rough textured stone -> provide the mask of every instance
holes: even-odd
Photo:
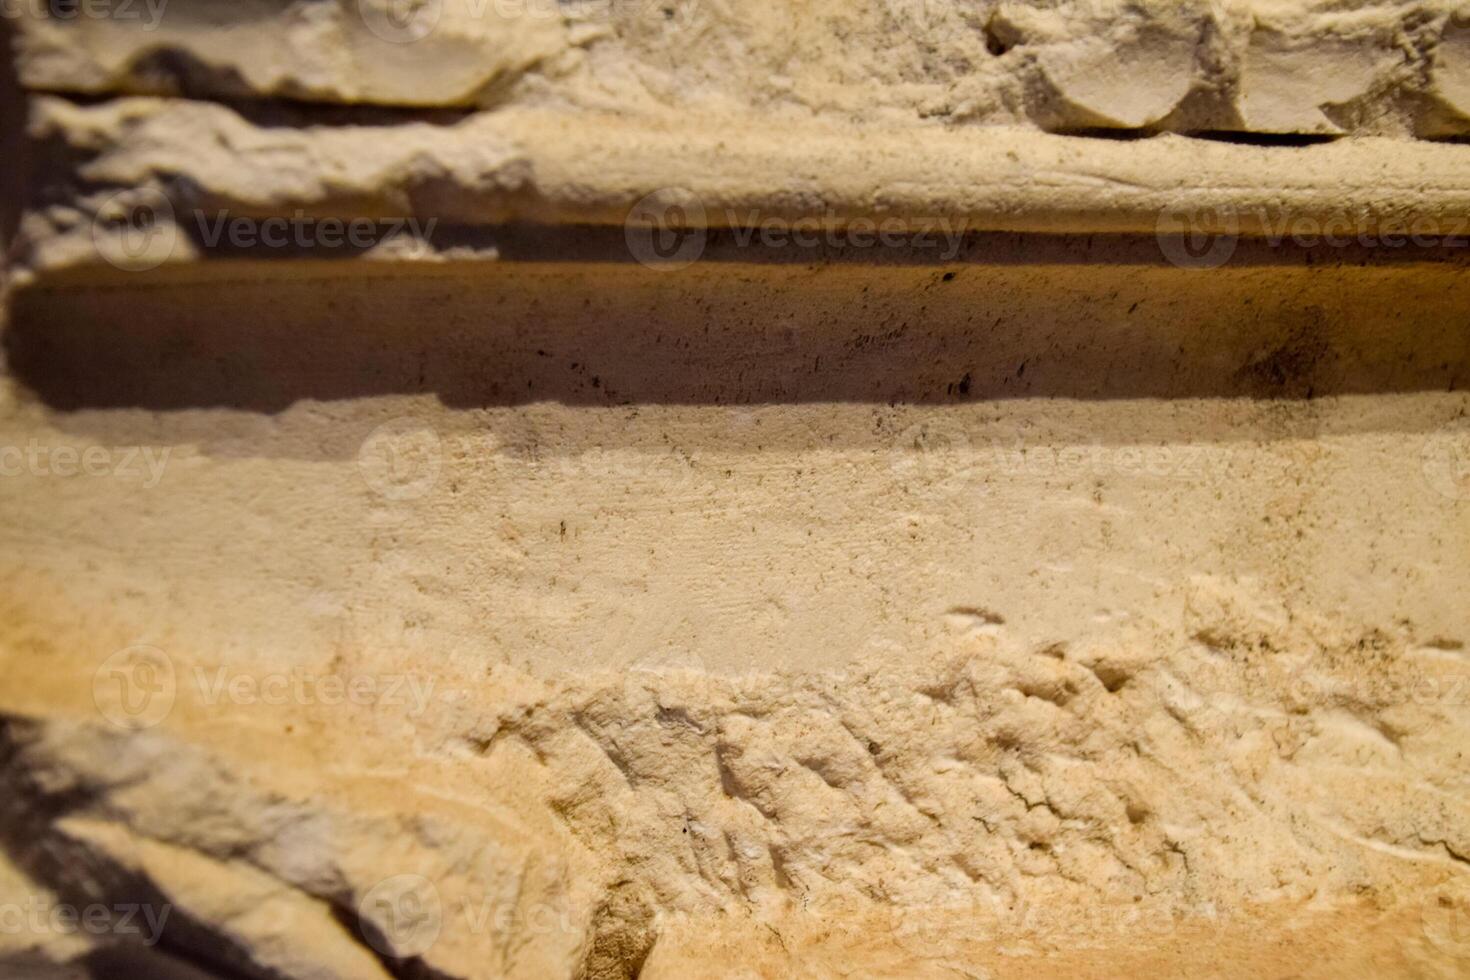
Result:
[[[794,6],[781,0],[728,3],[723,0],[418,0],[296,0],[287,4],[176,0],[155,11],[139,3],[124,17],[62,17],[36,9],[21,19],[20,67],[24,83],[36,90],[81,93],[185,94],[202,97],[277,97],[319,102],[430,107],[494,107],[521,104],[694,122],[730,117],[797,123],[820,117],[893,125],[1022,124],[1049,129],[1106,127],[1314,134],[1346,132],[1404,137],[1420,134],[1442,48],[1453,49],[1463,23],[1458,0],[1063,0],[1056,2],[896,0],[857,4],[836,0]]]
[[[1465,587],[1464,395],[1461,267],[1306,268],[1278,261],[1220,272],[1098,265],[1104,245],[1062,264],[1035,245],[1009,249],[1013,265],[874,267],[850,256],[821,270],[712,261],[671,276],[637,267],[447,266],[437,273],[298,280],[246,265],[261,281],[24,290],[6,338],[14,397],[0,444],[146,446],[171,452],[155,483],[143,461],[106,479],[13,475],[3,499],[6,675],[32,679],[4,689],[7,796],[33,816],[8,846],[20,866],[65,894],[150,895],[198,930],[169,935],[170,954],[251,975],[358,976],[364,950],[391,976],[700,975],[738,948],[766,975],[1019,971],[1341,975],[1371,961],[1382,976],[1458,976],[1467,818],[1463,793]],[[159,694],[130,719],[117,697]],[[408,461],[383,469],[384,439]]]
[[[1470,687],[1469,169],[1464,165],[1463,22],[1449,5],[1273,2],[570,4],[174,3],[155,26],[30,14],[17,25],[25,122],[10,125],[0,403],[0,974],[30,977],[292,978],[951,977],[1463,977],[1470,968]]]
[[[225,215],[396,219],[399,227],[372,255],[442,259],[434,241],[416,241],[405,219],[442,226],[450,255],[495,255],[495,236],[476,233],[509,222],[623,227],[645,206],[659,223],[679,212],[692,227],[757,227],[763,222],[814,222],[823,227],[889,221],[905,232],[952,236],[982,231],[1175,233],[1194,229],[1226,237],[1331,233],[1352,240],[1454,238],[1470,227],[1470,177],[1460,145],[1373,138],[1304,147],[1253,147],[1167,135],[1133,143],[1012,130],[936,133],[918,145],[906,133],[812,124],[797,142],[771,131],[650,126],[621,118],[511,109],[473,115],[447,126],[417,120],[320,126],[288,113],[259,121],[228,107],[197,101],[123,99],[85,107],[51,96],[31,101],[35,187],[46,188],[28,203],[17,248],[21,268],[187,263],[210,257]],[[121,216],[150,214],[158,233],[134,244],[119,239],[138,231]],[[257,257],[297,257],[286,249],[255,249]]]
[[[1457,18],[1446,31],[1435,55],[1432,72],[1432,93],[1443,110],[1452,117],[1452,121],[1444,125],[1444,131],[1454,131],[1455,123],[1470,118],[1470,16]]]

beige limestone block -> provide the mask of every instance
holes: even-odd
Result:
[[[1241,65],[1238,104],[1243,130],[1267,133],[1341,133],[1347,128],[1334,120],[1334,112],[1385,84],[1395,68],[1406,63],[1397,32],[1407,4],[1387,4],[1346,9],[1332,4],[1319,5],[1321,13],[1304,4],[1279,3],[1258,5]]]
[[[1307,266],[1249,251],[1215,274],[1128,259],[1110,244],[1003,243],[956,265],[771,262],[720,250],[684,271],[569,261],[291,268],[264,262],[98,282],[45,276],[16,295],[5,336],[10,402],[0,445],[38,448],[0,497],[5,559],[0,671],[32,681],[0,686],[8,795],[39,813],[30,833],[89,882],[144,872],[219,950],[232,943],[296,976],[372,954],[390,976],[704,976],[740,951],[756,976],[882,974],[1253,976],[1272,971],[1447,978],[1463,974],[1465,662],[1466,521],[1463,266],[1439,261]],[[69,470],[63,448],[109,452],[103,476]],[[307,950],[293,937],[327,907],[334,921]],[[217,893],[226,883],[262,900],[257,910]]]
[[[1416,134],[1415,103],[1442,87],[1427,68],[1451,19],[1452,0],[1396,0],[1380,3],[1307,0],[1075,0],[1027,4],[1008,0],[884,0],[872,3],[696,0],[302,0],[284,4],[172,0],[168,3],[79,0],[62,15],[30,0],[16,0],[19,76],[31,90],[89,94],[180,94],[198,98],[290,99],[296,102],[453,109],[522,105],[694,126],[736,115],[751,129],[763,124],[802,125],[816,119],[893,126],[1015,126],[1052,131],[1107,128],[1321,135],[1347,133],[1408,138]]]
[[[1470,615],[1469,171],[1458,143],[1457,26],[1443,4],[1289,0],[912,3],[908,0],[519,6],[470,0],[173,3],[152,26],[30,13],[17,24],[27,129],[16,139],[0,335],[0,969],[6,976],[211,978],[1140,977],[1460,978],[1470,972]],[[324,222],[368,222],[366,243],[324,244]],[[95,930],[71,928],[68,915],[95,906]]]
[[[1446,29],[1434,53],[1433,72],[1433,91],[1443,107],[1458,120],[1470,120],[1470,9],[1457,12]]]
[[[18,66],[22,82],[29,87],[83,93],[130,91],[259,97],[384,105],[457,106],[485,101],[527,69],[563,46],[563,25],[554,5],[476,0],[338,0],[289,2],[190,0],[108,5],[109,17],[92,13],[94,5],[20,4]]]
[[[1000,3],[995,15],[994,29],[1021,40],[1034,52],[1042,72],[1066,106],[1063,125],[1138,128],[1152,126],[1167,117],[1190,91],[1196,80],[1196,50],[1204,32],[1210,6],[1202,2],[1154,7],[1087,1],[1050,8],[1021,3]]]

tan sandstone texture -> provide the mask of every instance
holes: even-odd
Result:
[[[1470,7],[1403,0],[808,0],[159,0],[5,5],[14,63],[3,101],[5,277],[0,352],[0,977],[315,980],[493,978],[1460,978],[1470,973]]]

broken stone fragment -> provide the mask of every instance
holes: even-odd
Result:
[[[142,733],[130,734],[64,725],[42,729],[22,719],[0,719],[0,748],[10,759],[0,789],[32,801],[49,798],[57,808],[52,823],[40,824],[29,811],[11,812],[5,825],[13,852],[58,879],[65,892],[52,896],[0,864],[0,913],[18,896],[31,895],[42,923],[15,931],[36,936],[29,944],[0,940],[0,964],[24,955],[63,965],[111,943],[156,950],[167,933],[169,950],[248,976],[386,979],[385,963],[413,963],[440,976],[525,978],[575,975],[591,913],[584,888],[571,882],[550,838],[530,839],[503,807],[461,824],[413,814],[338,813],[262,790],[196,749]],[[97,928],[54,926],[52,909],[79,916],[88,907],[116,913]],[[67,790],[92,798],[65,802]],[[486,949],[498,951],[493,963],[485,963]]]
[[[1003,1],[998,7],[991,29],[1017,40],[1034,53],[1046,81],[1054,88],[1058,105],[1045,114],[1056,114],[1049,128],[1144,128],[1165,119],[1190,90],[1195,80],[1196,51],[1210,10],[1202,1],[1154,7],[1117,3],[1065,3],[1052,8]]]
[[[1470,6],[1458,12],[1450,19],[1433,54],[1430,90],[1445,118],[1439,119],[1434,127],[1435,134],[1445,135],[1464,131],[1470,127]]]
[[[21,82],[30,88],[92,94],[136,92],[428,107],[473,105],[488,100],[530,66],[553,55],[564,43],[565,22],[554,0],[498,3],[482,0],[295,0],[284,4],[246,0],[194,0],[166,3],[155,1],[122,7],[113,17],[88,16],[73,4],[23,4],[17,58]]]
[[[732,116],[768,126],[774,118],[798,125],[816,119],[914,125],[1021,126],[1057,131],[1093,128],[1203,130],[1322,135],[1407,135],[1416,99],[1455,99],[1454,37],[1433,81],[1425,67],[1449,18],[1448,0],[1395,0],[1370,5],[1289,0],[1059,0],[1052,2],[908,0],[795,7],[785,0],[755,0],[737,5],[697,0],[299,0],[287,3],[178,0],[166,5],[129,4],[126,16],[84,16],[68,5],[21,3],[16,50],[20,79],[31,91],[96,95],[145,94],[433,109],[520,106],[618,114],[681,126]]]
[[[1347,130],[1337,110],[1392,83],[1391,71],[1405,60],[1396,43],[1392,14],[1379,8],[1335,17],[1257,17],[1241,65],[1237,107],[1241,117],[1241,130],[1271,134],[1337,134]]]
[[[1128,42],[1114,43],[1102,38],[1081,41],[1063,52],[1051,52],[1040,57],[1048,78],[1057,88],[1062,98],[1075,109],[1069,121],[1081,126],[1090,125],[1141,128],[1155,124],[1174,109],[1191,88],[1194,47],[1187,37],[1150,26],[1139,31]]]

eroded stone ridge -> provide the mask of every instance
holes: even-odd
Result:
[[[1135,140],[1102,140],[1013,128],[936,130],[918,142],[905,130],[811,123],[799,141],[767,126],[656,126],[622,116],[511,108],[473,113],[444,126],[427,120],[357,120],[322,126],[285,107],[254,111],[207,101],[132,96],[83,106],[65,97],[43,95],[30,98],[31,183],[12,260],[19,270],[39,272],[80,265],[138,271],[241,251],[263,259],[346,256],[409,261],[496,257],[496,231],[511,223],[621,228],[615,256],[666,265],[645,239],[655,227],[682,235],[690,262],[714,246],[707,229],[758,229],[771,222],[803,231],[866,226],[951,241],[989,231],[1136,233],[1161,240],[1161,256],[1191,265],[1227,262],[1242,236],[1288,241],[1456,243],[1470,227],[1470,174],[1461,145],[1364,137],[1297,147],[1252,146],[1166,134]],[[339,225],[384,222],[355,238],[352,250],[324,247],[309,228],[304,243],[291,230],[325,217]],[[1168,245],[1169,239],[1196,232],[1211,235],[1202,245]],[[248,241],[230,233],[231,221],[254,221]],[[259,228],[268,217],[275,237],[266,242]],[[820,167],[821,180],[796,177]]]
[[[1326,136],[1349,133],[1440,138],[1470,131],[1470,9],[1458,0],[1068,0],[1040,3],[1011,0],[875,0],[871,3],[695,0],[430,0],[409,4],[378,0],[303,0],[282,4],[176,0],[126,9],[19,4],[21,77],[33,90],[93,94],[163,94],[413,107],[483,107],[529,104],[692,121],[739,114],[797,121],[817,117],[889,123],[1024,124],[1050,131],[1122,129]]]
[[[1393,957],[1425,976],[1450,976],[1459,955],[1434,928],[1439,903],[1461,915],[1470,829],[1454,765],[1466,734],[1458,647],[1299,615],[1230,582],[1199,580],[1191,591],[1190,633],[1175,650],[1143,645],[1075,655],[1062,646],[1024,650],[1008,642],[993,613],[955,610],[975,625],[961,653],[924,662],[856,664],[840,671],[722,676],[676,658],[645,659],[628,671],[538,680],[514,669],[494,668],[473,688],[415,706],[413,762],[384,796],[367,785],[396,767],[347,730],[322,734],[330,771],[316,774],[222,758],[160,730],[8,715],[0,725],[5,795],[4,846],[16,873],[61,897],[143,897],[192,925],[171,933],[172,952],[249,976],[634,977],[677,922],[695,921],[715,935],[766,929],[800,935],[799,921],[884,923],[867,942],[920,973],[940,962],[984,963],[987,929],[1002,930],[1013,965],[1055,945],[1161,944],[1242,927],[1259,907],[1298,908],[1317,896],[1371,893],[1380,909],[1406,908],[1426,923],[1392,938]],[[87,943],[54,940],[25,953],[62,962],[88,953]],[[382,704],[373,723],[386,733],[400,722]],[[320,787],[308,796],[288,787],[299,776]],[[310,724],[315,709],[297,707],[296,724]]]

